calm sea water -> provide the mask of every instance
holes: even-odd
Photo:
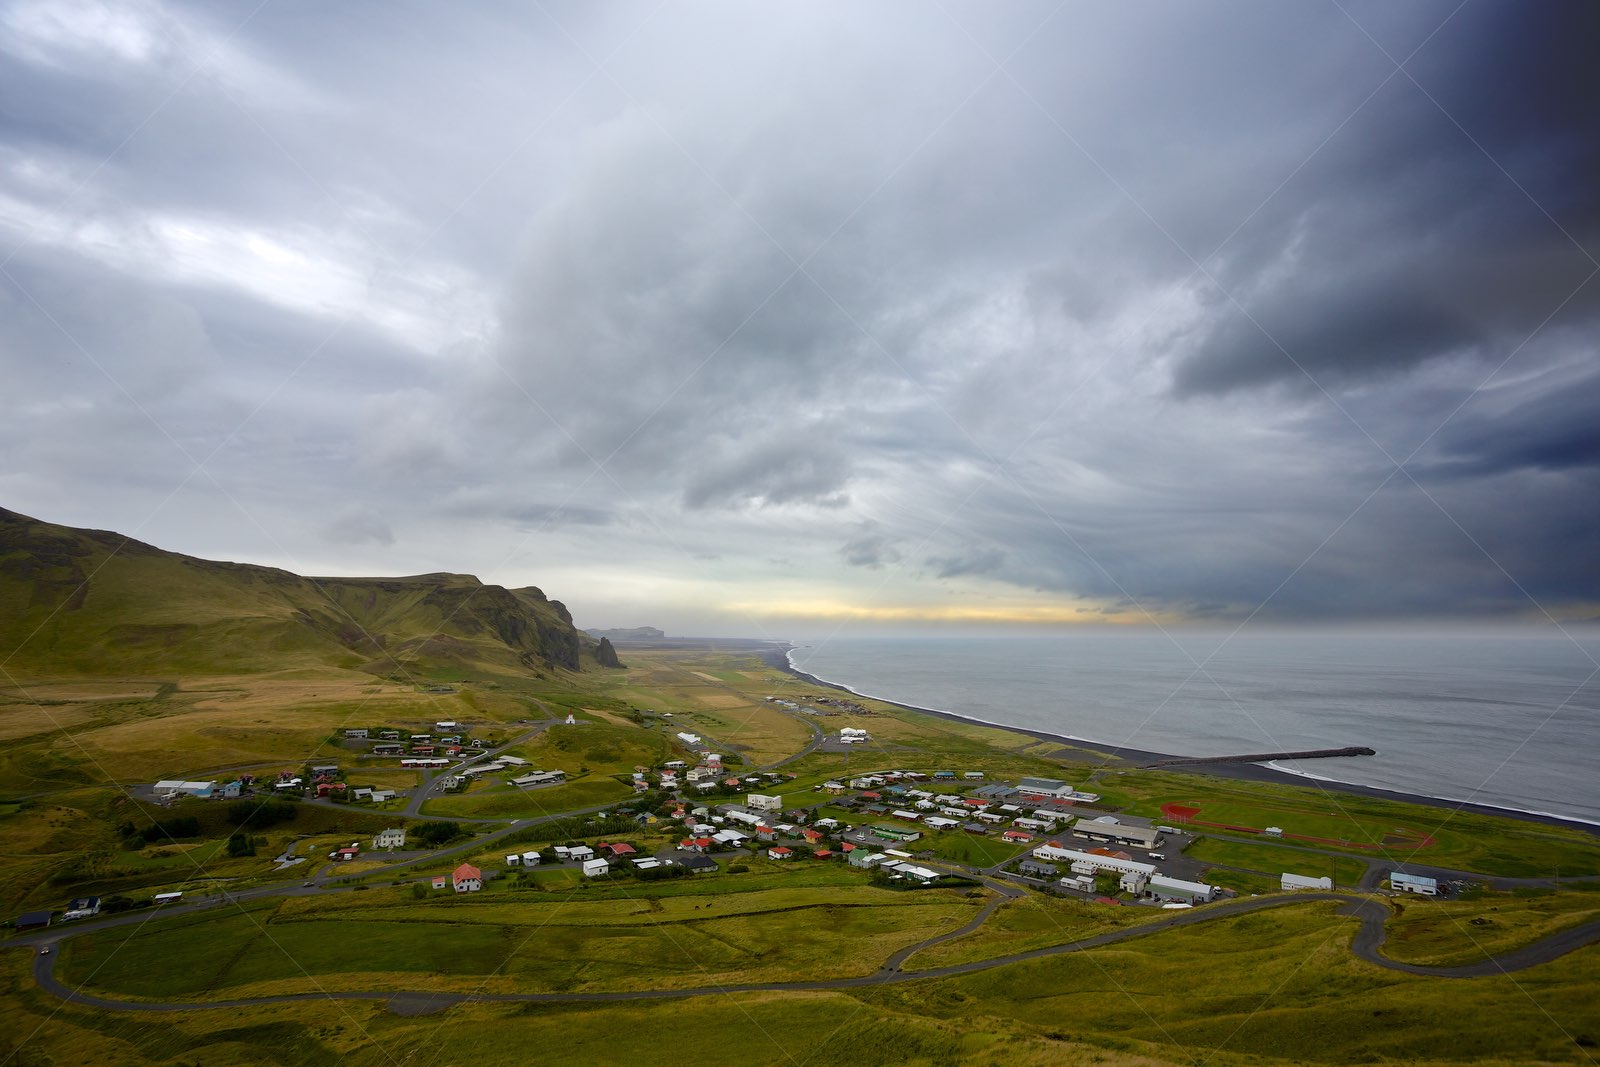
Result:
[[[1022,638],[835,639],[792,651],[795,667],[862,693],[995,723],[1043,730],[1101,743],[1185,755],[1217,755],[1366,745],[1378,750],[1375,757],[1286,762],[1281,769],[1340,781],[1600,822],[1600,795],[1593,763],[1600,749],[1600,634],[1414,636],[1289,633],[1237,635],[1139,631]]]

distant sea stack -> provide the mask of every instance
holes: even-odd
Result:
[[[598,639],[622,642],[659,641],[665,637],[664,631],[649,625],[631,628],[586,629],[585,632]]]

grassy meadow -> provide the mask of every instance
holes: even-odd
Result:
[[[1205,862],[1245,868],[1269,877],[1275,890],[1278,886],[1278,876],[1284,872],[1311,877],[1331,877],[1336,887],[1357,888],[1367,865],[1355,857],[1327,856],[1248,841],[1203,837],[1193,842],[1184,852],[1185,856]],[[1218,877],[1231,872],[1217,871]]]
[[[980,907],[983,898],[948,890],[901,892],[869,887],[858,874],[853,885],[797,886],[741,891],[733,878],[718,885],[693,881],[699,892],[654,896],[645,884],[606,895],[553,897],[514,889],[465,897],[443,892],[420,902],[399,889],[266,902],[87,934],[67,942],[61,960],[64,979],[107,992],[150,999],[222,997],[332,988],[366,989],[376,974],[391,988],[528,992],[666,988],[870,974],[890,953],[943,928],[956,929]]]
[[[517,820],[629,799],[628,772],[682,754],[675,732],[700,732],[748,768],[794,757],[821,731],[865,725],[875,741],[846,753],[815,752],[785,764],[789,804],[824,803],[812,787],[834,777],[896,767],[1062,777],[1105,795],[1105,805],[1162,820],[1166,802],[1200,807],[1200,818],[1377,845],[1316,856],[1234,833],[1199,839],[1189,855],[1220,867],[1212,880],[1250,892],[1274,891],[1280,870],[1357,883],[1367,858],[1391,858],[1524,877],[1600,875],[1600,847],[1582,832],[1325,792],[1126,767],[1110,758],[1005,730],[944,720],[864,699],[869,717],[793,715],[765,702],[771,694],[803,704],[830,693],[767,667],[750,653],[620,649],[627,670],[572,672],[432,663],[391,677],[319,660],[309,648],[286,650],[283,670],[203,669],[85,680],[63,670],[0,693],[0,903],[14,911],[59,905],[69,896],[300,881],[322,861],[273,874],[270,858],[291,841],[316,854],[402,821],[395,811],[302,804],[292,821],[268,828],[256,857],[228,858],[223,805],[192,802],[154,810],[119,787],[163,777],[221,778],[247,768],[269,773],[324,758],[345,765],[351,783],[411,788],[419,776],[354,752],[338,739],[346,725],[428,729],[438,718],[464,721],[475,735],[507,740],[532,727],[519,720],[565,719],[509,750],[572,781],[527,793],[494,781],[428,800],[425,814],[459,819]],[[1589,948],[1509,977],[1455,981],[1395,974],[1352,957],[1353,921],[1311,902],[953,978],[843,991],[702,996],[683,1001],[548,1006],[475,1003],[416,1018],[358,1001],[142,1015],[93,1012],[60,1003],[31,986],[26,949],[1,951],[0,1061],[147,1065],[499,1060],[542,1048],[603,1063],[643,1057],[751,1064],[1091,1064],[1590,1063],[1600,1037],[1600,949]],[[195,999],[312,990],[590,991],[696,987],[869,974],[894,951],[959,928],[993,897],[975,889],[887,890],[842,863],[744,861],[745,873],[722,872],[667,881],[587,881],[570,871],[505,872],[479,894],[433,893],[343,867],[369,888],[285,897],[92,931],[60,943],[59,976],[118,996]],[[1386,950],[1397,961],[1463,963],[1595,918],[1600,891],[1566,890],[1399,903]],[[914,953],[906,972],[993,958],[1160,918],[1160,912],[1032,895],[1002,903],[982,929]],[[985,866],[1021,852],[997,837],[931,833],[912,850]],[[197,838],[125,849],[120,827],[190,813],[201,823]],[[465,855],[497,870],[504,853],[548,843],[533,829]],[[665,827],[624,834],[647,849],[676,838]],[[454,858],[403,872],[406,880],[450,869]]]
[[[1393,901],[1394,915],[1387,924],[1388,936],[1383,954],[1398,961],[1433,966],[1449,966],[1475,963],[1540,939],[1556,932],[1600,919],[1600,887],[1591,883],[1560,891],[1532,889],[1508,893],[1479,892],[1460,900],[1410,899]]]

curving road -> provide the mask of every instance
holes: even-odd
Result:
[[[1447,978],[1491,977],[1544,963],[1600,940],[1600,921],[1553,934],[1527,946],[1471,964],[1452,967],[1428,967],[1395,961],[1381,954],[1388,909],[1379,901],[1342,893],[1318,892],[1278,897],[1246,898],[1175,913],[1149,924],[1102,933],[1069,943],[972,962],[912,972],[900,971],[900,965],[915,952],[976,930],[1008,896],[1020,895],[1020,890],[986,882],[1004,895],[988,903],[972,921],[959,928],[898,951],[872,974],[853,978],[812,981],[717,985],[694,988],[607,992],[499,994],[383,990],[309,993],[195,1002],[155,1002],[108,999],[69,988],[54,976],[56,954],[40,951],[34,958],[33,977],[40,988],[70,1003],[104,1010],[145,1012],[235,1008],[260,1005],[341,999],[387,1001],[393,1009],[414,1015],[468,1002],[542,1003],[599,1003],[749,992],[842,990],[964,975],[1014,963],[1079,952],[1176,928],[1271,908],[1318,901],[1338,901],[1346,905],[1338,912],[1361,920],[1350,949],[1357,957],[1383,968],[1416,975]]]

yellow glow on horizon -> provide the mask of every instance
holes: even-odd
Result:
[[[1136,608],[1112,609],[1107,605],[1067,605],[1056,603],[1013,603],[989,606],[973,605],[866,605],[829,599],[805,599],[723,603],[722,610],[747,616],[807,619],[848,619],[861,621],[1014,624],[1123,624],[1177,623],[1184,621],[1182,616],[1169,612],[1140,610]]]

